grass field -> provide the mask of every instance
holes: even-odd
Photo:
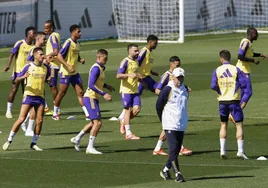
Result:
[[[215,92],[210,89],[210,81],[212,72],[219,64],[218,52],[223,49],[229,49],[233,55],[232,63],[236,63],[237,54],[239,43],[245,34],[229,34],[227,35],[208,36],[187,38],[185,44],[160,44],[154,54],[155,60],[153,69],[161,74],[167,70],[169,66],[168,60],[170,56],[177,55],[182,59],[182,66],[186,72],[185,83],[192,88],[188,105],[190,119],[188,128],[184,140],[184,145],[194,151],[192,156],[180,156],[179,159],[182,172],[187,182],[179,185],[173,181],[165,181],[158,175],[168,158],[163,156],[153,156],[152,152],[161,130],[161,126],[155,111],[156,96],[146,90],[142,98],[142,109],[138,117],[132,121],[132,131],[143,139],[136,141],[125,141],[123,136],[119,132],[119,122],[109,121],[110,117],[119,115],[122,108],[118,92],[119,82],[116,78],[117,67],[122,59],[127,55],[126,44],[118,43],[114,40],[88,42],[82,43],[82,49],[81,56],[86,59],[86,64],[78,67],[86,88],[89,68],[95,61],[95,55],[96,49],[103,48],[107,49],[109,53],[109,61],[106,67],[106,82],[116,87],[117,92],[113,93],[113,100],[110,104],[101,99],[101,106],[104,125],[96,141],[96,148],[104,153],[103,155],[86,155],[85,151],[88,141],[88,134],[81,141],[82,151],[76,153],[69,139],[76,135],[86,123],[85,119],[74,92],[71,87],[63,100],[61,108],[63,113],[61,121],[54,121],[49,117],[45,117],[42,133],[38,143],[44,152],[36,152],[29,149],[31,138],[24,136],[22,131],[18,132],[9,150],[4,152],[0,148],[0,187],[6,188],[13,187],[19,188],[26,187],[42,188],[115,187],[196,187],[212,188],[217,187],[241,187],[245,188],[258,187],[267,187],[268,181],[268,161],[256,161],[257,156],[268,156],[267,144],[268,140],[268,108],[267,94],[268,90],[268,60],[262,62],[257,66],[253,66],[252,80],[253,84],[253,95],[245,111],[245,147],[246,153],[250,160],[243,161],[235,158],[237,149],[235,135],[235,128],[231,123],[228,132],[227,145],[229,160],[221,160],[219,156],[219,149],[218,132],[219,128],[218,105]],[[0,131],[0,144],[2,145],[6,140],[12,125],[18,116],[21,100],[21,92],[17,94],[13,109],[13,119],[5,119],[5,112],[8,93],[11,88],[10,80],[11,72],[5,73],[1,71],[0,78],[0,123]],[[258,41],[254,42],[255,52],[261,52],[268,55],[268,36],[261,34]],[[6,66],[10,48],[1,48],[0,53],[0,71]],[[51,95],[48,89],[47,98],[52,109]],[[78,118],[72,121],[65,119],[72,114]],[[163,146],[167,151],[167,144]]]

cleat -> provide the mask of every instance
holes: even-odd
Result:
[[[94,148],[88,149],[87,147],[86,152],[86,154],[104,154],[102,152],[98,151]]]
[[[5,143],[2,148],[3,148],[4,151],[8,150],[9,146],[10,146],[11,142],[8,141],[6,142]]]
[[[27,127],[26,129],[26,123],[22,123],[21,126],[22,131],[25,132],[26,132]]]
[[[140,137],[135,136],[134,134],[129,134],[131,135],[126,135],[125,138],[125,140],[140,140]]]
[[[56,121],[60,120],[60,116],[58,115],[54,116],[52,116],[52,119]]]
[[[6,112],[5,116],[7,117],[5,118],[11,119],[13,117],[11,112]]]
[[[34,132],[32,131],[26,131],[25,134],[25,136],[29,136],[30,137],[34,136]]]
[[[88,117],[86,117],[85,119],[86,121],[90,121],[92,120]]]
[[[46,113],[49,112],[50,109],[47,107],[48,108],[44,108],[44,112]]]
[[[244,153],[238,152],[237,153],[237,157],[243,159],[244,160],[248,160],[249,159]]]
[[[181,173],[177,173],[176,176],[175,182],[185,182],[185,180]]]
[[[160,176],[165,180],[171,180],[172,179],[169,171],[163,172],[165,171],[160,171]]]
[[[44,150],[40,148],[35,144],[37,143],[31,143],[30,148],[36,151],[42,151]]]
[[[75,150],[79,152],[80,150],[80,144],[79,146],[80,142],[76,140],[76,137],[74,137],[70,139],[71,143],[73,143],[74,144]]]
[[[236,123],[232,115],[230,113],[229,116],[229,120],[233,123],[235,124]]]
[[[121,134],[125,134],[125,127],[123,122],[120,118],[119,122],[120,120],[120,132]]]
[[[187,156],[192,155],[192,150],[186,148],[182,148],[179,154],[179,155],[183,155]]]
[[[60,117],[61,113],[60,109],[58,109],[58,110],[58,114]]]
[[[164,149],[161,149],[157,151],[153,151],[153,155],[161,155],[165,156],[169,155],[162,150]]]
[[[226,154],[222,154],[220,155],[221,159],[225,159],[223,160],[228,159]]]
[[[53,111],[48,111],[43,114],[47,116],[53,115]]]

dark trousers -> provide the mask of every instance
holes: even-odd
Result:
[[[166,164],[166,167],[170,169],[171,167],[173,168],[175,173],[179,172],[180,170],[178,160],[178,156],[181,149],[181,148],[183,141],[184,133],[183,131],[179,131],[165,130],[166,137],[168,145],[168,148],[169,158]]]

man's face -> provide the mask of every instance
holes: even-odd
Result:
[[[41,64],[43,62],[44,58],[44,54],[42,50],[38,50],[34,55],[34,58]]]
[[[152,40],[154,41],[150,41],[149,44],[151,48],[152,49],[156,49],[158,44],[158,41],[156,40]]]
[[[45,46],[46,42],[46,36],[44,35],[42,35],[38,37],[37,37],[36,41],[37,40],[40,45],[41,43],[41,46]]]
[[[180,87],[180,86],[183,82],[184,81],[184,77],[183,76],[179,76],[177,77],[173,76],[173,80],[174,84],[176,87]]]
[[[80,39],[81,35],[81,31],[80,28],[75,29],[72,33],[72,34],[76,39]]]
[[[181,64],[180,61],[174,61],[170,63],[171,69],[173,70],[178,67],[180,67]]]
[[[137,59],[138,57],[139,50],[138,47],[131,47],[129,50],[129,56],[133,59]]]
[[[105,65],[106,64],[108,60],[108,56],[104,54],[97,54],[97,61],[102,64]]]
[[[252,41],[253,40],[257,40],[258,38],[258,34],[257,30],[253,30],[251,34]]]
[[[28,31],[27,36],[32,40],[34,40],[36,36],[36,32],[33,28],[32,30]]]
[[[44,31],[46,35],[50,35],[53,31],[53,28],[51,24],[47,23],[45,23],[44,26]]]

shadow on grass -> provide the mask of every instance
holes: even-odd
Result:
[[[74,146],[70,145],[71,146],[60,147],[50,148],[45,149],[47,150],[65,150],[74,149]],[[93,146],[96,148],[105,148],[110,146]],[[82,148],[87,148],[87,146],[80,146],[80,150]]]
[[[76,132],[63,132],[49,133],[43,133],[41,134],[45,136],[58,135],[75,135],[79,133],[79,131],[74,131]],[[114,131],[104,131],[100,130],[100,133],[110,133]]]
[[[213,153],[217,152],[218,153],[221,151],[217,150],[206,150],[204,151],[195,151],[191,154],[193,155],[197,155],[204,154]],[[227,150],[227,152],[230,152],[235,151],[237,150]]]
[[[160,134],[158,135],[154,135],[144,136],[140,137],[143,139],[146,138],[144,139],[151,138],[158,138]],[[192,136],[198,135],[199,134],[193,133],[186,133],[183,135]]]
[[[227,179],[242,178],[254,178],[255,176],[250,175],[246,175],[244,176],[213,176],[203,177],[191,178],[187,180],[190,181],[203,180],[216,179]]]
[[[137,149],[130,149],[116,150],[107,150],[103,152],[105,153],[115,153],[130,152],[142,152],[153,151],[154,148],[139,148]]]
[[[84,115],[84,112],[83,111],[75,112],[70,112],[72,111],[68,112],[63,112],[65,111],[61,112],[61,115]],[[101,110],[101,113],[111,112],[111,110]]]
[[[245,124],[244,127],[251,127],[255,126],[262,127],[268,126],[268,123],[257,123],[255,124],[249,124],[251,125]]]

